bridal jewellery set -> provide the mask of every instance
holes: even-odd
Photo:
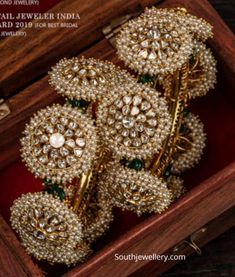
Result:
[[[160,9],[153,7],[144,11],[140,16],[127,22],[117,35],[115,44],[118,56],[130,70],[124,70],[107,61],[81,57],[64,58],[55,65],[49,73],[49,83],[58,93],[67,99],[64,105],[56,104],[41,110],[34,114],[25,128],[21,142],[21,156],[27,167],[36,177],[42,179],[43,187],[41,192],[26,194],[15,200],[11,210],[11,225],[19,236],[26,251],[39,260],[47,260],[50,264],[63,263],[69,265],[84,261],[92,252],[90,244],[107,231],[113,219],[112,208],[115,206],[141,215],[145,213],[163,213],[170,205],[186,191],[179,174],[197,164],[202,154],[206,138],[200,118],[188,111],[188,103],[195,98],[204,95],[213,88],[216,81],[216,62],[205,43],[208,38],[212,37],[212,26],[204,20],[189,14],[184,8]]]

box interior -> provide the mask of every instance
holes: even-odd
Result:
[[[220,61],[218,65],[219,71],[218,78],[218,82],[214,91],[210,91],[207,96],[193,100],[190,104],[190,109],[194,114],[198,114],[205,127],[205,131],[207,135],[207,145],[200,163],[190,170],[184,173],[182,177],[185,181],[185,185],[188,191],[199,184],[204,180],[216,173],[234,160],[235,152],[235,130],[234,126],[235,110],[235,106],[229,97],[232,93],[231,88],[228,83],[226,84],[223,77],[225,73],[220,68]],[[42,188],[41,181],[33,176],[26,168],[22,162],[19,160],[0,171],[1,188],[0,199],[0,212],[9,224],[10,207],[15,199],[23,193],[40,191]],[[145,220],[147,216],[138,217],[134,214],[130,212],[124,212],[116,208],[114,209],[115,219],[108,233],[97,241],[93,246],[94,252],[103,248],[107,243],[113,243],[119,237],[124,234],[133,227]],[[58,266],[52,267],[40,262],[39,264],[51,277],[56,272],[64,272],[68,269],[63,266]]]

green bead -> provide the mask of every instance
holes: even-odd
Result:
[[[193,54],[192,53],[189,57],[189,63],[192,67],[195,63],[195,58]]]
[[[185,125],[183,123],[180,127],[180,133],[184,134],[185,132],[186,134],[186,130],[187,130]]]
[[[43,183],[47,186],[48,185],[52,184],[52,181],[48,179],[44,179]]]
[[[77,100],[77,106],[82,109],[86,109],[88,107],[89,103],[89,102],[82,99],[81,100]]]
[[[57,196],[59,197],[61,201],[65,199],[65,193],[63,189],[61,188],[59,188],[56,192]]]
[[[183,116],[186,117],[188,116],[190,112],[189,109],[185,108],[183,112]]]
[[[166,179],[167,178],[171,175],[172,169],[172,164],[169,164],[166,169],[163,175]]]
[[[78,100],[74,99],[68,99],[67,103],[70,104],[74,109],[75,107],[83,110],[86,110],[89,104],[89,102],[82,99]]]
[[[45,189],[43,190],[45,191],[49,194],[53,194],[51,195],[59,197],[61,201],[65,199],[65,194],[64,190],[61,187],[60,188],[58,184],[53,184],[50,182],[51,183],[47,184]]]
[[[136,158],[134,159],[133,160],[129,162],[128,167],[128,168],[133,169],[137,170],[135,171],[140,171],[143,167],[144,166],[143,162],[139,159]]]
[[[143,74],[145,75],[140,75],[138,81],[138,83],[143,83],[144,84],[149,83],[153,83],[154,82],[154,78],[148,74]]]

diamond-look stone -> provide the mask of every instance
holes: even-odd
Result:
[[[115,128],[118,130],[122,129],[122,127],[123,127],[121,122],[119,122],[115,124]]]
[[[160,47],[160,45],[157,41],[153,41],[155,42],[152,42],[152,48],[157,49],[161,48]]]
[[[35,207],[34,212],[34,214],[36,218],[38,218],[42,216],[41,212],[37,209]]]
[[[143,101],[141,105],[141,109],[142,111],[146,111],[150,109],[151,108],[151,104],[147,101]]]
[[[43,133],[40,128],[36,128],[38,129],[35,129],[34,134],[35,132],[35,135],[39,136],[43,134]]]
[[[137,116],[137,120],[141,122],[145,122],[146,120],[146,116],[144,114],[140,114]]]
[[[115,104],[118,108],[122,108],[123,104],[123,101],[121,99],[117,99],[115,102]]]
[[[65,168],[66,166],[66,164],[64,160],[58,160],[58,167],[61,168]]]
[[[142,144],[140,139],[136,138],[133,140],[133,145],[136,147],[142,146],[140,145]]]
[[[66,158],[66,162],[70,165],[76,162],[77,161],[75,157],[73,156],[67,156]]]
[[[46,154],[48,153],[51,147],[49,146],[51,145],[44,145],[43,148],[43,153]]]
[[[117,111],[116,110],[115,119],[118,120],[122,120],[123,115],[122,114],[121,112]]]
[[[76,141],[76,143],[78,146],[83,148],[85,145],[86,144],[85,139],[81,138],[77,138]]]
[[[149,54],[148,59],[151,60],[155,60],[157,58],[157,54],[153,51]]]
[[[75,134],[78,138],[79,137],[82,135],[82,132],[79,130],[76,130]]]
[[[63,157],[69,155],[69,153],[70,153],[68,149],[64,147],[63,147],[61,148],[60,149],[60,153]]]
[[[39,222],[39,226],[40,228],[44,228],[46,224],[46,221],[44,219],[40,219]]]
[[[34,237],[40,240],[45,240],[45,235],[40,231],[36,230],[34,233]]]
[[[48,158],[45,154],[43,157],[42,155],[39,159],[39,160],[42,164],[46,164],[48,162]]]
[[[48,133],[52,134],[53,132],[54,131],[52,126],[51,125],[47,125],[46,128],[45,128]]]
[[[153,29],[149,31],[147,35],[148,35],[149,38],[151,38],[155,39],[160,38],[160,33],[158,29]]]
[[[131,145],[131,140],[129,138],[125,138],[123,141],[123,144],[128,147],[129,146]]]
[[[148,141],[148,137],[146,135],[142,134],[141,136],[141,140],[143,144],[146,144]]]
[[[150,119],[147,121],[150,126],[155,127],[157,126],[157,120],[153,118],[151,119]]]
[[[49,222],[50,224],[54,224],[55,225],[59,224],[59,221],[56,215],[54,215],[50,218]]]
[[[147,40],[145,40],[141,42],[141,46],[145,48],[147,48],[149,45],[149,41]]]
[[[91,84],[95,86],[99,85],[98,84],[97,80],[93,79],[89,81],[91,82]]]
[[[52,149],[50,155],[53,159],[56,159],[58,156],[58,151],[56,149]]]
[[[55,227],[51,226],[48,226],[46,229],[47,232],[50,233],[54,232],[55,231]]]
[[[68,126],[69,128],[73,129],[73,130],[77,128],[77,124],[75,122],[71,121]]]
[[[61,124],[56,124],[56,126],[59,132],[63,132],[64,130],[64,126]]]
[[[137,131],[142,132],[144,131],[144,125],[142,124],[138,124],[136,127]]]
[[[128,129],[132,128],[134,126],[135,122],[133,118],[129,117],[127,117],[127,116],[123,118],[122,122],[124,127]]]
[[[146,130],[145,130],[147,135],[150,136],[154,136],[155,130],[152,128],[146,128]]]
[[[30,224],[32,227],[36,227],[37,225],[37,224],[36,220],[32,219],[31,221],[30,219]]]
[[[154,112],[152,111],[154,110],[149,110],[146,114],[147,117],[156,117],[156,113]]]
[[[93,77],[97,75],[95,74],[97,74],[95,70],[91,69],[90,71],[89,69],[89,75]]]
[[[143,58],[146,59],[148,56],[148,51],[146,50],[141,50],[138,55]]]
[[[83,76],[87,73],[86,69],[82,69],[79,71],[79,75]]]
[[[129,113],[130,109],[129,105],[125,105],[124,107],[123,105],[122,111],[123,115],[127,115]]]
[[[83,150],[79,148],[75,148],[74,150],[74,154],[78,157],[81,157],[83,152]]]
[[[69,140],[68,140],[64,143],[67,145],[72,148],[76,147],[75,146],[75,141],[71,139]]]
[[[66,129],[65,136],[68,137],[72,137],[73,135],[73,131],[69,129],[67,131]]]
[[[114,124],[115,120],[113,117],[108,117],[107,122],[108,125],[110,125]]]
[[[123,100],[126,105],[130,104],[132,101],[132,97],[127,95],[123,97]]]
[[[125,128],[122,132],[122,136],[124,137],[128,137],[129,135],[129,131],[126,129]]]
[[[134,106],[133,106],[130,113],[132,116],[138,115],[140,111],[138,107]]]
[[[133,97],[133,103],[136,107],[137,106],[142,102],[142,98],[139,96],[137,95]]]
[[[116,108],[113,106],[112,105],[109,109],[109,113],[111,114],[115,114],[116,112]]]
[[[44,143],[48,141],[48,137],[44,134],[45,135],[42,135],[40,140],[43,144]]]
[[[135,138],[137,136],[137,132],[133,129],[131,129],[130,132],[130,136],[131,138]]]

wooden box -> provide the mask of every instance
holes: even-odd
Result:
[[[169,261],[165,263],[156,261],[115,261],[115,254],[167,254],[184,254],[188,255],[202,246],[235,224],[234,212],[235,200],[235,130],[234,126],[235,110],[234,84],[235,70],[235,41],[234,36],[215,11],[206,0],[168,0],[164,1],[144,0],[98,0],[66,0],[62,1],[50,1],[58,4],[51,8],[51,12],[79,12],[81,17],[78,29],[52,29],[28,30],[28,37],[11,37],[0,41],[0,96],[7,100],[0,105],[0,147],[1,151],[0,160],[0,211],[3,216],[0,220],[0,276],[62,276],[144,276],[156,276],[174,265],[177,261]],[[61,99],[49,86],[46,74],[51,65],[55,64],[60,58],[81,55],[111,60],[114,64],[118,62],[114,49],[102,32],[102,28],[110,24],[114,24],[116,18],[125,15],[139,13],[145,6],[154,5],[161,7],[185,7],[192,13],[209,21],[214,27],[214,38],[209,41],[209,45],[212,49],[218,61],[218,82],[215,91],[210,92],[206,97],[192,101],[191,109],[200,116],[205,125],[205,129],[208,137],[206,152],[198,166],[184,174],[185,184],[188,192],[161,215],[144,216],[139,218],[130,213],[115,210],[115,220],[110,230],[106,236],[98,240],[94,245],[95,252],[84,264],[71,268],[60,266],[51,267],[43,263],[38,263],[27,255],[8,225],[9,221],[9,208],[13,200],[23,193],[40,190],[40,185],[19,161],[19,139],[25,123],[35,111]],[[42,1],[41,11],[45,11],[49,7],[48,1]],[[180,243],[183,239],[189,241]]]

